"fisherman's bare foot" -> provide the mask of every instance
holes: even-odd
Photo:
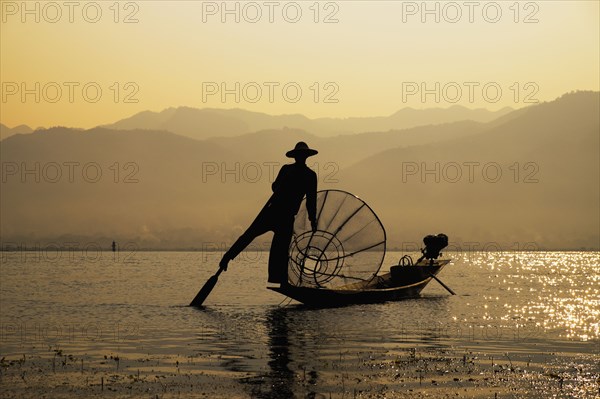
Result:
[[[224,256],[221,260],[219,264],[219,266],[223,271],[227,271],[228,265],[228,264],[230,260],[228,257]]]

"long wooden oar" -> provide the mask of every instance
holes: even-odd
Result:
[[[222,268],[218,268],[220,269],[210,278],[207,281],[191,302],[189,306],[193,306],[198,307],[202,306],[203,303],[216,285],[219,276],[223,270]]]
[[[456,293],[445,284],[438,278],[433,274],[430,272],[428,272],[429,275],[444,287],[447,291],[453,295],[456,295]]]

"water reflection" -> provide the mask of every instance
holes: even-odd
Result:
[[[290,367],[291,359],[290,351],[291,347],[290,343],[289,308],[274,308],[268,310],[264,322],[268,337],[268,369],[265,373],[255,377],[242,379],[242,382],[250,385],[252,397],[267,399],[290,398],[294,397],[294,392],[295,374]]]
[[[597,340],[600,336],[600,291],[598,283],[600,279],[600,254],[591,252],[539,252],[507,254],[500,252],[490,252],[471,256],[470,264],[483,272],[487,272],[488,286],[497,288],[495,295],[488,297],[484,295],[485,300],[492,300],[496,303],[485,303],[483,310],[480,303],[477,307],[468,308],[470,313],[481,314],[480,309],[484,311],[487,318],[504,322],[513,322],[520,326],[526,325],[554,336],[582,341]]]
[[[269,338],[269,356],[270,360],[268,363],[270,370],[266,377],[269,381],[270,392],[260,397],[267,398],[288,398],[293,396],[292,388],[294,381],[294,372],[289,368],[290,362],[290,346],[288,316],[288,310],[284,308],[277,308],[268,312],[266,321]]]

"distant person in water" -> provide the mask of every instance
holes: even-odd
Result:
[[[306,194],[306,205],[312,230],[316,232],[316,204],[317,174],[306,165],[307,158],[319,152],[309,148],[305,142],[298,142],[293,150],[287,151],[286,156],[295,159],[295,163],[284,165],[272,185],[273,195],[269,201],[250,226],[238,239],[224,255],[220,263],[220,269],[227,270],[228,262],[233,259],[242,251],[257,237],[271,230],[274,234],[270,250],[268,272],[268,282],[286,284],[287,282],[288,251],[293,233],[294,218],[298,211],[303,198]]]

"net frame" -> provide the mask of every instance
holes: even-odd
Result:
[[[366,202],[357,196],[345,190],[322,190],[317,192],[317,229],[313,234],[306,209],[306,196],[302,202],[294,224],[294,232],[288,252],[288,273],[291,278],[292,285],[325,288],[332,286],[348,284],[349,280],[354,283],[358,281],[369,282],[374,279],[380,270],[386,253],[387,235],[384,227],[378,216]],[[345,265],[345,261],[370,250],[376,253],[381,253],[373,261],[372,267],[368,267],[368,273],[361,276],[346,274],[345,266],[351,270],[352,265]],[[382,239],[364,247],[352,249],[344,248],[345,244],[373,223],[377,234],[381,234]],[[363,216],[371,219],[352,234],[340,240],[338,236],[347,224],[362,212],[367,214]],[[329,221],[329,226],[322,226],[321,217],[328,204],[327,199],[331,197],[343,198]],[[358,205],[349,215],[343,216],[343,220],[331,231],[322,227],[329,227],[343,208],[347,199]],[[307,266],[307,261],[312,263]]]

